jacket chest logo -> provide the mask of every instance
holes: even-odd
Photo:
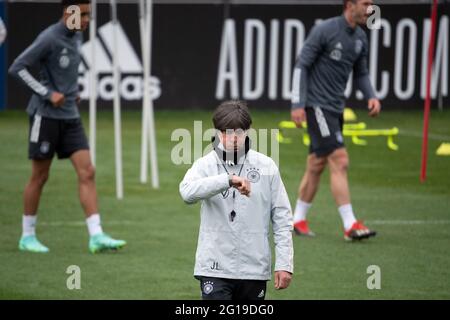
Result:
[[[70,59],[68,53],[69,55],[68,49],[66,48],[64,48],[61,52],[59,59],[59,66],[64,69],[68,67],[70,64]]]
[[[256,183],[260,180],[260,176],[259,169],[252,167],[253,168],[249,168],[245,171],[247,171],[247,179],[252,183]]]
[[[336,61],[340,61],[342,57],[342,53],[343,47],[341,42],[338,42],[335,46],[333,50],[332,50],[330,54],[330,58]]]

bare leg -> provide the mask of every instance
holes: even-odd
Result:
[[[349,162],[348,154],[345,148],[339,148],[332,153],[328,157],[328,162],[330,169],[330,178],[331,190],[336,202],[337,206],[340,206],[351,203],[350,199],[350,195],[347,174]]]
[[[44,160],[32,160],[32,173],[30,178],[27,184],[26,184],[23,196],[24,206],[24,213],[27,215],[36,215],[38,208],[41,195],[43,188],[45,184],[48,179],[49,174],[49,170],[53,159],[46,159]]]
[[[86,217],[88,217],[95,213],[98,213],[97,196],[96,188],[95,183],[95,169],[91,162],[89,150],[81,150],[72,154],[70,158],[78,176],[79,188],[79,194],[80,202],[83,208]]]
[[[299,187],[298,196],[299,199],[305,202],[310,203],[312,202],[317,191],[320,181],[320,177],[322,173],[326,166],[327,162],[326,157],[318,157],[314,154],[310,154],[307,159],[307,163],[306,170],[303,177]]]

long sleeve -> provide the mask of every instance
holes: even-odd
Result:
[[[207,176],[202,167],[205,165],[202,161],[196,161],[186,174],[179,186],[179,191],[184,201],[189,204],[197,203],[197,201],[207,199],[220,193],[228,189],[229,187],[229,178],[227,173],[225,173],[213,176]]]
[[[366,100],[368,100],[372,98],[376,98],[376,96],[369,78],[369,73],[367,60],[368,50],[367,38],[365,38],[363,42],[362,51],[359,58],[356,62],[353,69],[354,73],[354,81],[357,89],[361,90]]]
[[[30,88],[33,92],[46,99],[49,99],[51,95],[51,90],[43,85],[32,76],[28,69],[37,63],[44,60],[51,51],[51,39],[44,34],[41,34],[21,55],[17,57],[9,69],[9,73]]]
[[[287,271],[293,273],[294,266],[293,255],[294,254],[292,237],[293,221],[291,208],[287,193],[284,186],[278,169],[277,167],[271,183],[272,202],[271,207],[271,213],[275,247],[275,253],[276,257],[275,264],[275,271]]]
[[[318,56],[323,49],[323,39],[320,25],[316,25],[311,31],[303,46],[294,68],[292,84],[292,109],[300,108],[304,108],[306,104],[308,88],[309,71]]]

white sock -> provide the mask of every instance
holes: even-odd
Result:
[[[343,205],[338,208],[340,214],[344,225],[344,229],[347,230],[351,228],[353,224],[357,221],[355,217],[353,212],[352,205],[350,204],[345,204],[347,205]]]
[[[86,219],[88,230],[90,236],[94,236],[95,235],[103,232],[102,229],[101,224],[100,217],[99,213],[94,213]]]
[[[311,203],[307,203],[302,201],[299,199],[298,198],[294,213],[294,224],[300,221],[305,220],[306,220],[306,216],[309,210],[312,205]]]
[[[24,213],[22,220],[22,237],[35,235],[35,227],[37,219],[37,215],[25,215]]]

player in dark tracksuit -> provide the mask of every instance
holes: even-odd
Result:
[[[125,241],[113,239],[102,231],[97,204],[97,195],[94,177],[95,169],[91,162],[88,144],[80,118],[77,104],[79,99],[78,84],[78,68],[81,60],[80,51],[82,40],[82,31],[86,30],[90,17],[90,7],[89,0],[62,0],[63,16],[61,20],[44,30],[36,39],[13,63],[8,72],[27,86],[33,93],[27,109],[30,119],[29,148],[29,157],[32,162],[32,173],[24,192],[24,203],[23,230],[19,245],[19,250],[37,252],[49,252],[48,248],[38,241],[35,234],[35,228],[38,205],[43,187],[48,177],[50,167],[55,153],[60,159],[69,158],[73,164],[78,176],[80,201],[85,212],[88,229],[90,236],[89,249],[92,253],[109,249],[117,249],[125,245]],[[36,80],[29,72],[29,68],[37,65],[40,69],[40,81]]]
[[[343,126],[343,115],[345,98],[344,93],[348,79],[352,71],[356,87],[361,90],[368,101],[369,116],[377,116],[381,109],[381,105],[375,95],[369,79],[369,74],[367,66],[368,44],[367,36],[359,25],[363,25],[367,22],[368,14],[368,7],[372,5],[372,0],[344,0],[344,15],[325,20],[314,27],[310,33],[296,62],[293,77],[292,108],[291,118],[299,127],[306,117],[308,132],[311,138],[310,153],[307,159],[307,167],[299,188],[299,194],[294,215],[294,229],[297,234],[313,236],[315,234],[309,229],[306,216],[318,188],[321,174],[327,164],[330,169],[330,177],[331,189],[344,225],[344,236],[346,240],[358,240],[374,236],[376,232],[370,230],[355,218],[350,199],[347,175],[347,170],[349,159],[344,144],[342,132]]]

